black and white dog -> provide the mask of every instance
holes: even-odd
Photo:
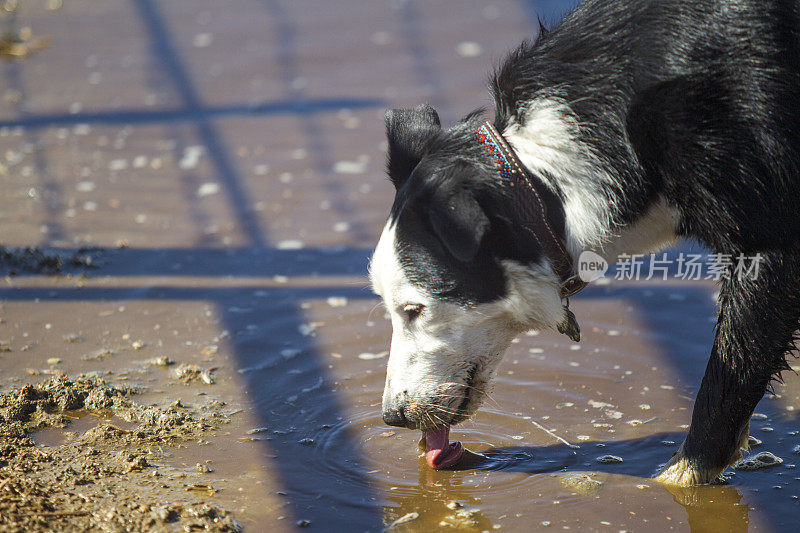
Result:
[[[747,445],[750,415],[772,380],[780,378],[800,315],[800,4],[799,0],[586,0],[558,25],[512,52],[491,80],[497,115],[493,122],[483,122],[477,112],[445,131],[431,106],[391,111],[385,116],[389,143],[388,174],[396,189],[396,199],[371,263],[371,282],[390,312],[393,331],[383,403],[383,420],[392,425],[421,429],[426,437],[428,462],[437,469],[451,465],[461,456],[460,444],[448,442],[449,427],[476,413],[502,355],[515,336],[531,328],[555,327],[577,339],[577,323],[563,300],[580,288],[571,266],[588,249],[607,257],[652,251],[679,238],[694,239],[717,253],[762,255],[758,279],[729,276],[721,281],[716,337],[685,442],[657,477],[661,482],[684,485],[714,482]]]

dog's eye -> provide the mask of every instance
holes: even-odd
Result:
[[[424,306],[420,304],[408,304],[403,307],[403,313],[405,316],[407,321],[410,323],[420,316],[424,308]]]

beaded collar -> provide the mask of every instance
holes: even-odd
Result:
[[[490,121],[485,121],[475,132],[475,138],[496,161],[500,169],[500,176],[503,181],[513,187],[520,187],[529,192],[530,202],[525,202],[521,208],[526,227],[539,243],[545,252],[561,282],[560,295],[562,299],[566,299],[582,290],[588,284],[577,276],[574,270],[571,255],[567,252],[563,228],[563,224],[553,224],[548,214],[547,206],[535,184],[535,179],[521,162],[508,143]]]

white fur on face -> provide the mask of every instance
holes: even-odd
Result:
[[[553,327],[562,320],[564,311],[557,293],[558,282],[548,268],[524,266],[509,260],[503,263],[507,281],[507,294],[499,300],[468,308],[437,298],[409,281],[400,265],[396,252],[395,227],[391,222],[386,225],[371,262],[370,273],[373,289],[382,297],[391,317],[393,330],[383,402],[385,406],[403,404],[407,418],[419,427],[428,428],[459,421],[476,411],[487,393],[487,387],[504,352],[516,335],[531,328]],[[423,305],[423,311],[413,322],[409,322],[403,308],[408,305]],[[473,386],[466,402],[467,382],[471,378]]]

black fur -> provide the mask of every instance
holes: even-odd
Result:
[[[385,120],[389,145],[388,149],[387,172],[393,184],[398,188],[403,185],[422,158],[425,151],[425,143],[437,133],[441,131],[440,120],[436,111],[430,106],[425,103],[411,110],[398,109],[386,111]]]
[[[410,280],[424,287],[432,294],[468,306],[496,300],[505,295],[506,281],[499,263],[504,259],[512,259],[524,264],[537,263],[542,260],[543,252],[538,242],[526,227],[525,213],[521,207],[530,191],[511,189],[508,183],[499,180],[497,164],[473,138],[480,121],[480,112],[475,112],[448,130],[425,131],[426,141],[415,145],[413,158],[419,161],[410,174],[389,176],[398,188],[391,215],[397,226],[398,252],[401,264]],[[552,220],[563,228],[564,220],[563,209],[555,194],[543,184],[535,184],[537,192],[552,209]],[[406,147],[389,151],[389,169],[404,166],[392,161],[397,153],[411,153],[412,149]],[[387,118],[387,131],[390,136],[397,129],[391,122],[397,114],[393,112]],[[401,138],[390,139],[390,146],[401,146]]]
[[[423,149],[412,156],[419,162],[410,174],[390,176],[398,189],[391,216],[396,220],[400,262],[412,282],[426,287],[428,291],[440,297],[466,305],[473,305],[498,299],[505,293],[505,280],[497,262],[498,254],[505,254],[497,223],[490,226],[488,216],[482,207],[493,184],[494,169],[471,137],[477,123],[471,118],[445,132],[441,130],[432,132],[432,128],[423,128],[427,137]],[[393,162],[397,153],[408,153],[422,145],[402,147],[402,140],[396,137],[389,145],[399,147],[389,153],[389,169],[404,166]],[[390,138],[396,127],[391,123],[396,114],[387,115],[387,128]]]
[[[496,108],[495,125],[501,132],[513,121],[524,125],[526,107],[538,97],[564,101],[580,127],[577,140],[596,156],[597,174],[614,178],[598,183],[614,208],[610,231],[640,219],[656,198],[662,198],[679,214],[678,235],[698,241],[719,254],[760,253],[765,259],[758,281],[731,279],[722,282],[716,338],[697,400],[684,452],[697,469],[721,469],[734,457],[751,413],[771,381],[787,368],[785,358],[800,318],[800,114],[800,2],[793,0],[587,0],[555,27],[512,52],[491,81]],[[525,200],[501,186],[491,159],[471,140],[476,118],[471,117],[447,131],[440,129],[438,117],[429,106],[387,114],[389,142],[389,174],[398,191],[391,215],[397,220],[401,260],[411,279],[435,293],[467,305],[502,297],[505,285],[497,260],[509,257],[527,263],[540,261],[541,250],[525,231],[514,204]],[[538,176],[553,185],[560,196],[558,176]],[[586,183],[600,178],[587,174]]]

